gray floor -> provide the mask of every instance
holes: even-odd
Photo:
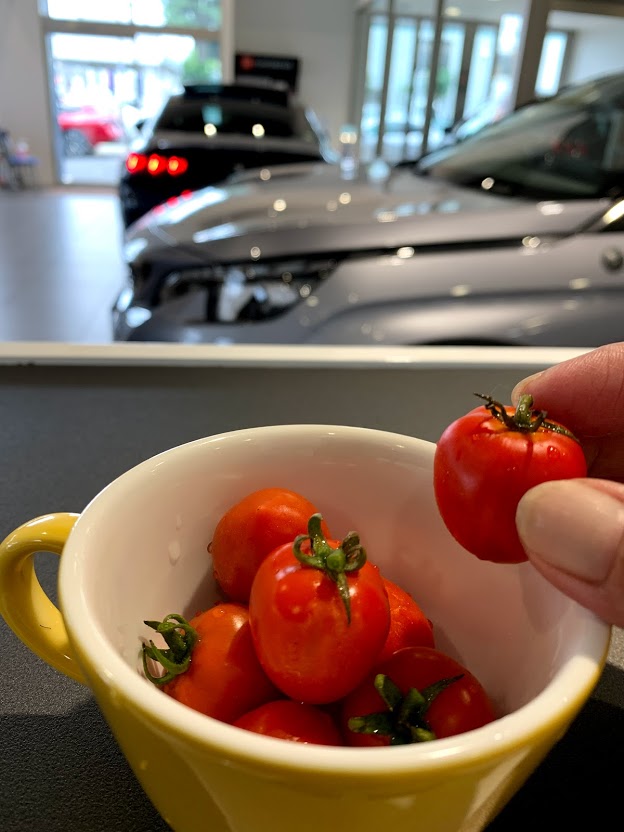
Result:
[[[122,227],[115,192],[111,189],[68,188],[14,192],[0,190],[0,341],[63,341],[77,343],[105,343],[111,340],[110,309],[125,278],[125,270],[121,256]]]

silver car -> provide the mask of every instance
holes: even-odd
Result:
[[[115,338],[123,340],[235,343],[552,345],[590,347],[624,338],[624,75],[570,87],[557,97],[523,108],[458,145],[441,149],[413,164],[389,169],[377,163],[360,171],[323,163],[259,169],[232,178],[223,188],[207,188],[143,218],[131,228],[124,242],[130,282],[120,293],[113,312]]]

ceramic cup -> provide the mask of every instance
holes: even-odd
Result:
[[[607,658],[610,627],[554,589],[527,563],[515,567],[481,562],[461,549],[444,529],[432,493],[433,444],[418,439],[369,429],[336,426],[296,425],[248,429],[209,437],[164,452],[125,473],[94,498],[81,515],[53,514],[31,520],[8,536],[0,550],[0,612],[20,638],[50,665],[89,686],[140,783],[168,824],[178,832],[315,832],[353,828],[361,832],[476,832],[483,829],[535,769],[589,697]],[[216,598],[207,547],[216,522],[228,507],[253,489],[276,485],[300,491],[318,506],[337,536],[357,528],[368,552],[387,577],[409,590],[434,622],[437,646],[460,660],[483,682],[501,717],[484,727],[455,737],[406,746],[368,749],[313,746],[260,736],[206,717],[171,699],[141,676],[140,644],[153,633],[142,620],[161,619],[173,611],[192,615]],[[43,550],[62,553],[59,572],[59,611],[43,593],[33,571],[33,553]]]

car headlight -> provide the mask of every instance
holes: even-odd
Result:
[[[266,320],[278,316],[315,292],[320,283],[329,277],[338,263],[333,259],[280,261],[187,269],[170,272],[163,282],[159,295],[159,304],[165,304],[190,293],[202,293],[206,296],[205,321],[212,323],[228,323]]]

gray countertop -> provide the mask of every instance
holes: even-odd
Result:
[[[250,360],[193,362],[132,361],[50,358],[43,362],[31,353],[22,360],[0,356],[0,443],[4,487],[0,493],[0,537],[30,518],[51,511],[80,511],[108,482],[142,460],[181,443],[226,430],[257,425],[296,423],[339,423],[387,429],[435,441],[445,425],[472,406],[472,391],[488,392],[505,400],[517,380],[552,362],[548,353],[526,351],[512,361],[452,362],[427,354],[425,361],[408,359],[395,362],[288,362],[272,367]],[[0,826],[4,832],[158,832],[167,828],[141,791],[87,689],[55,672],[32,654],[0,620],[0,654],[3,658],[0,680]],[[610,816],[619,807],[618,786],[624,767],[624,635],[618,629],[614,634],[608,663],[595,693],[564,738],[487,832],[581,828],[606,830],[615,825]],[[54,600],[57,558],[38,554],[39,581]]]

